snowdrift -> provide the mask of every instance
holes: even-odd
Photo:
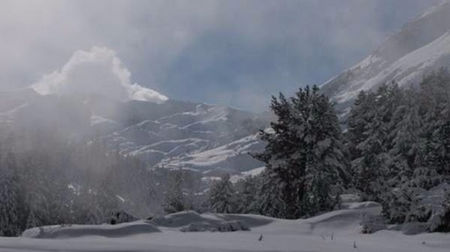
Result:
[[[246,231],[251,230],[249,228],[268,224],[273,221],[269,218],[266,219],[263,217],[255,215],[221,214],[199,214],[193,211],[185,211],[173,214],[172,214],[152,220],[152,223],[158,226],[164,227],[179,228],[180,231],[185,232],[216,231],[223,232]]]
[[[100,236],[113,238],[114,237],[122,237],[139,234],[145,234],[157,232],[161,232],[158,228],[148,223],[141,221],[127,223],[115,225],[104,224],[102,225],[62,225],[48,226],[38,227],[26,230],[22,235],[22,237],[33,238],[73,238],[85,236]]]
[[[171,214],[148,221],[138,221],[113,225],[106,224],[100,225],[59,225],[38,227],[26,230],[21,236],[31,238],[73,238],[85,236],[122,237],[141,234],[148,234],[156,232],[161,232],[161,228],[167,230],[172,230],[184,232],[203,232],[207,231],[214,232],[218,231],[223,232],[248,231],[257,228],[264,228],[271,227],[278,231],[291,232],[294,226],[296,232],[307,234],[321,233],[328,230],[338,230],[348,232],[358,233],[361,229],[361,221],[368,216],[376,216],[380,214],[381,210],[381,206],[374,202],[363,202],[361,203],[348,203],[347,208],[323,214],[309,219],[291,220],[286,220],[248,214],[200,214],[194,211],[187,211]]]
[[[254,215],[226,214],[200,214],[190,211],[177,213],[154,219],[150,221],[140,221],[115,225],[81,225],[44,227],[27,230],[21,238],[0,238],[0,251],[78,251],[162,251],[190,252],[205,251],[231,251],[235,252],[248,251],[292,251],[349,252],[353,251],[376,252],[382,251],[395,252],[422,252],[427,251],[448,252],[450,247],[450,234],[436,233],[426,233],[414,235],[405,235],[401,231],[389,230],[381,230],[372,234],[362,234],[361,221],[368,216],[376,216],[380,214],[381,208],[377,203],[372,202],[352,203],[348,202],[345,209],[329,212],[312,218],[295,220],[286,220]],[[249,231],[221,232],[212,232],[208,229],[201,229],[206,225],[215,227],[224,223],[239,223],[248,227]],[[31,238],[46,238],[44,239],[29,239]]]

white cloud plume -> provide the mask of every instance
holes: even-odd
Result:
[[[80,50],[75,52],[69,60],[61,69],[49,74],[43,76],[40,81],[32,85],[32,88],[41,94],[58,94],[101,95],[109,98],[123,101],[130,100],[148,101],[157,103],[161,103],[167,100],[168,98],[154,90],[143,87],[136,83],[131,83],[129,70],[124,66],[113,50],[105,47],[94,47],[87,51]]]

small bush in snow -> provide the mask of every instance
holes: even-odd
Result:
[[[180,231],[185,232],[202,232],[206,231],[215,232],[227,232],[242,231],[246,231],[250,230],[248,226],[239,221],[225,221],[227,222],[223,222],[215,224],[211,223],[203,222],[192,223],[188,225],[181,228],[180,227]]]
[[[384,219],[382,216],[366,215],[363,218],[362,223],[361,221],[362,228],[361,232],[365,234],[369,234],[374,233],[380,230],[386,229],[387,227]]]

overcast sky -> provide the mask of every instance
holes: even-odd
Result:
[[[286,1],[279,0],[229,1],[166,1],[114,1],[12,0],[1,1],[0,16],[0,89],[7,89],[23,87],[43,80],[43,75],[59,71],[71,58],[76,51],[100,47],[109,48],[129,72],[132,83],[151,88],[170,98],[228,105],[254,111],[266,110],[270,96],[280,91],[289,93],[306,84],[320,84],[366,56],[389,35],[439,0],[308,0]]]

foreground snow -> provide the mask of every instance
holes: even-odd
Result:
[[[23,237],[17,238],[0,238],[0,251],[196,251],[328,251],[332,252],[367,251],[403,251],[407,252],[438,251],[449,251],[450,245],[450,234],[423,234],[412,236],[408,236],[396,231],[380,231],[374,234],[367,235],[359,233],[361,228],[359,224],[363,215],[379,213],[380,209],[378,205],[369,203],[361,203],[348,206],[348,209],[331,212],[313,218],[301,220],[283,220],[254,215],[215,215],[209,214],[199,215],[193,212],[184,212],[157,219],[151,222],[140,221],[112,226],[103,225],[95,226],[86,226],[78,225],[61,227],[56,226],[30,230],[23,234],[30,237],[47,237],[39,239]],[[251,231],[223,232],[181,232],[180,229],[191,223],[213,225],[226,222],[241,222],[249,227]]]

